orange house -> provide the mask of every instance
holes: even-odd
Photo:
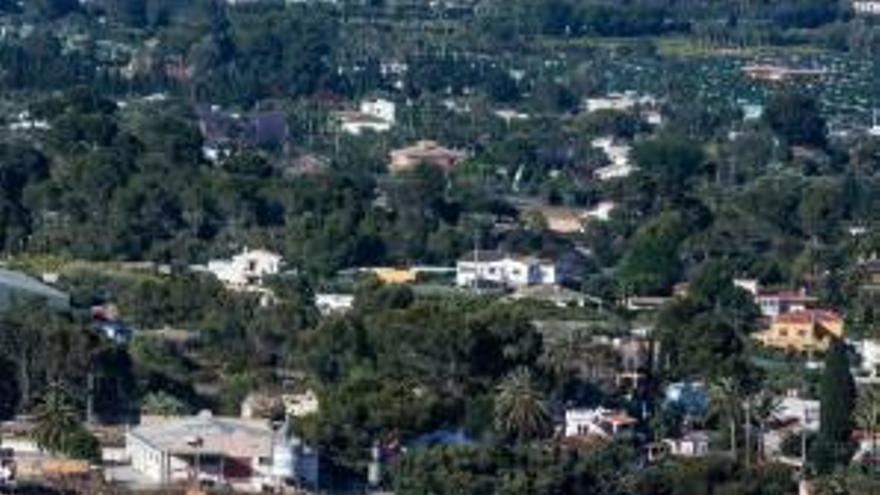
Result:
[[[844,324],[842,316],[833,311],[812,309],[804,309],[778,315],[772,319],[769,328],[757,333],[753,337],[765,346],[788,351],[801,352],[826,351],[835,338],[842,338],[844,333]]]

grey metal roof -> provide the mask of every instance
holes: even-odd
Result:
[[[265,457],[271,454],[273,433],[267,421],[212,416],[210,413],[204,412],[195,416],[169,419],[152,424],[138,426],[129,432],[130,436],[148,444],[155,449],[178,455],[200,453],[222,455],[232,457]],[[192,444],[196,438],[201,445],[197,447]]]
[[[34,278],[23,273],[4,269],[0,269],[0,289],[5,288],[12,291],[19,292],[24,292],[37,297],[42,297],[51,300],[51,302],[56,304],[61,303],[66,305],[69,300],[69,295]]]

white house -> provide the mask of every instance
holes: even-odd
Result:
[[[673,456],[690,458],[706,456],[709,452],[710,440],[709,436],[706,432],[698,431],[693,431],[679,438],[664,439],[664,443],[668,449],[669,454]]]
[[[868,135],[875,137],[880,137],[880,115],[878,115],[878,111],[875,109],[872,115],[872,126],[868,130]],[[880,4],[880,0],[876,3]]]
[[[360,105],[360,112],[364,114],[369,115],[393,124],[396,122],[396,105],[394,102],[380,98],[363,100]]]
[[[863,339],[865,340],[851,342],[854,349],[860,358],[860,371],[864,374],[866,378],[875,379],[880,378],[880,340]]]
[[[808,295],[804,289],[794,290],[789,289],[771,290],[761,288],[759,281],[752,279],[734,279],[734,285],[750,293],[755,303],[760,309],[763,316],[769,317],[773,317],[792,312],[805,311],[818,302],[817,298]]]
[[[210,412],[205,411],[196,416],[181,418],[166,418],[136,427],[126,434],[126,454],[134,470],[157,485],[167,485],[196,478],[230,486],[239,491],[259,492],[265,487],[293,481],[313,486],[318,484],[318,452],[303,445],[301,441],[283,431],[274,432],[267,421],[212,416]]]
[[[586,212],[586,218],[599,221],[608,221],[612,212],[616,206],[616,202],[609,200],[602,200],[591,209]]]
[[[281,255],[263,249],[250,250],[245,248],[243,252],[237,255],[233,256],[231,260],[213,260],[208,263],[207,270],[214,275],[229,288],[235,290],[251,290],[261,287],[265,277],[279,274],[283,259]]]
[[[296,394],[285,394],[282,398],[284,402],[285,410],[288,416],[298,418],[318,413],[320,406],[319,400],[316,394],[313,390],[309,389],[304,392]]]
[[[789,290],[772,290],[770,291],[759,291],[754,298],[756,304],[760,307],[762,315],[771,317],[775,317],[783,314],[795,312],[804,311],[817,302],[816,298],[808,295],[802,290],[797,291]]]
[[[660,103],[657,98],[649,95],[639,95],[633,91],[626,91],[624,92],[613,92],[603,96],[587,98],[583,101],[583,109],[589,113],[601,111],[615,111],[624,112],[636,109],[638,107],[653,109],[657,109]]]
[[[774,415],[774,420],[782,423],[789,422],[793,422],[798,424],[800,428],[815,432],[819,430],[820,424],[820,415],[821,405],[819,400],[805,399],[792,394],[780,400]]]
[[[594,176],[601,181],[605,181],[617,178],[623,178],[629,176],[636,168],[631,162],[630,157],[631,147],[627,144],[620,144],[612,137],[601,137],[594,139],[591,143],[592,146],[602,151],[610,162],[608,166],[602,167],[594,171]]]
[[[321,314],[325,316],[336,314],[344,314],[353,308],[354,302],[354,296],[349,294],[322,293],[324,294],[316,294],[315,299],[315,304]]]
[[[622,411],[611,410],[600,407],[595,409],[580,408],[576,409],[566,409],[565,414],[564,436],[571,437],[594,435],[603,438],[609,439],[632,434],[637,420]]]
[[[594,97],[585,99],[583,107],[586,112],[591,113],[601,111],[627,111],[632,109],[636,106],[637,102],[634,94],[630,92],[624,93],[611,93],[605,96]]]
[[[361,102],[358,111],[340,112],[338,116],[340,123],[340,127],[343,132],[348,134],[358,136],[368,132],[382,133],[390,131],[396,122],[396,106],[394,102],[379,98],[365,100]]]
[[[869,15],[880,15],[880,0],[854,0],[852,3],[853,10],[858,14]]]
[[[469,287],[483,283],[494,284],[510,288],[538,285],[552,285],[557,283],[557,268],[555,262],[532,257],[516,256],[496,251],[476,251],[458,260],[456,268],[456,284],[461,287]]]
[[[33,118],[30,113],[31,112],[25,111],[18,114],[15,120],[8,125],[10,131],[22,131],[39,130],[43,131],[51,129],[50,124],[45,120]]]
[[[767,455],[773,457],[780,456],[783,442],[788,438],[794,435],[802,435],[806,432],[818,432],[820,425],[820,417],[821,405],[818,400],[804,399],[793,393],[780,400],[768,429],[763,436],[763,448]]]

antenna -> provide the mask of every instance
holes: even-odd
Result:
[[[477,228],[474,231],[473,257],[474,267],[474,271],[473,288],[479,290],[480,269],[479,264],[479,234]]]

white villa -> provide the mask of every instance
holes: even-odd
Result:
[[[396,106],[394,102],[379,98],[361,101],[358,111],[339,112],[338,116],[342,132],[350,135],[359,136],[367,132],[383,133],[391,130],[396,122]]]
[[[604,222],[610,220],[612,212],[616,206],[616,202],[609,200],[602,200],[591,209],[586,212],[586,217],[589,219]]]
[[[858,14],[869,15],[880,15],[880,0],[854,0],[852,3],[853,10]]]
[[[245,248],[243,252],[234,256],[229,260],[213,260],[208,263],[206,270],[214,275],[229,288],[233,290],[255,290],[261,287],[266,276],[277,275],[280,271],[283,259],[281,255],[263,249],[250,250]]]
[[[594,435],[602,438],[609,439],[631,434],[637,421],[623,411],[611,410],[600,407],[595,409],[569,409],[565,411],[564,436],[571,437]]]
[[[873,380],[880,380],[880,340],[863,339],[865,340],[853,341],[850,342],[860,359],[860,369],[858,370],[863,377]]]
[[[456,284],[461,287],[469,287],[483,283],[494,284],[509,288],[513,288],[537,285],[552,285],[557,283],[557,267],[555,262],[534,257],[517,256],[503,253],[498,251],[476,251],[459,259],[456,268]]]
[[[700,431],[694,431],[684,435],[679,438],[672,438],[664,439],[663,443],[667,446],[669,454],[676,457],[695,458],[702,457],[708,455],[710,447],[710,437],[706,432]]]
[[[594,139],[591,143],[593,147],[602,151],[608,159],[610,163],[609,165],[595,170],[594,175],[599,181],[607,181],[612,179],[628,177],[636,168],[631,162],[630,157],[631,147],[627,144],[620,144],[612,137],[602,137]]]
[[[337,314],[343,314],[351,310],[354,304],[354,295],[348,294],[326,293],[320,293],[315,295],[315,304],[322,316],[327,316]]]

